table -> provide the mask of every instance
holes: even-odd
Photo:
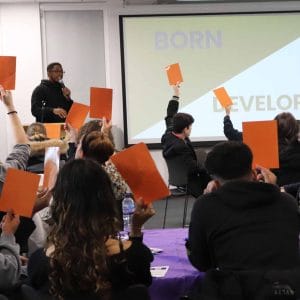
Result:
[[[176,229],[167,229],[145,230],[144,233],[144,243],[151,248],[162,248],[164,252],[154,255],[154,260],[150,266],[170,266],[165,277],[153,278],[153,282],[149,289],[152,300],[179,300],[181,296],[186,295],[189,290],[195,285],[200,283],[204,276],[204,273],[202,273],[193,267],[190,263],[187,257],[185,247],[185,239],[188,235],[187,229],[183,228]]]

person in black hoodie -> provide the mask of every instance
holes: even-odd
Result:
[[[298,237],[300,232],[298,208],[295,199],[287,193],[281,193],[279,189],[275,184],[276,176],[268,170],[262,167],[257,167],[261,173],[257,175],[252,169],[252,153],[249,147],[241,142],[225,142],[216,145],[208,155],[205,165],[210,175],[214,178],[214,182],[210,184],[210,189],[208,193],[198,198],[195,203],[192,211],[187,246],[190,263],[201,271],[218,270],[218,274],[230,273],[257,270],[285,270],[297,267],[299,263]],[[230,281],[229,293],[233,292],[231,285],[233,281]],[[203,293],[208,292],[204,284]],[[257,285],[252,292],[256,294]],[[247,292],[251,300],[251,291]],[[237,299],[247,299],[245,298],[233,298]]]
[[[64,122],[68,112],[71,107],[73,102],[70,97],[71,93],[69,89],[65,86],[62,80],[64,72],[61,63],[55,62],[48,65],[47,68],[48,80],[42,80],[40,85],[35,88],[32,94],[31,103],[31,109],[32,115],[36,117],[36,122],[47,123],[59,123]]]
[[[198,161],[197,156],[189,137],[190,136],[194,119],[190,114],[184,113],[178,113],[179,103],[179,85],[174,85],[174,95],[168,104],[167,111],[167,115],[165,118],[166,126],[166,130],[161,139],[161,141],[163,148],[163,156],[166,160],[174,158],[180,158],[183,164],[187,167],[188,173],[188,185],[189,193],[195,197],[197,197],[202,194],[205,187],[210,180],[210,178],[200,161]]]

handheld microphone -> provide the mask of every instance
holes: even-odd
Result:
[[[59,82],[62,88],[65,88],[65,85],[62,78],[61,80],[60,78]]]

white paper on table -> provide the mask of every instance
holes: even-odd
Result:
[[[162,252],[164,250],[160,248],[156,248],[150,247],[150,249],[152,253],[153,254],[157,254]]]
[[[164,277],[166,274],[169,268],[169,266],[153,266],[155,267],[151,267],[150,270],[152,277]]]

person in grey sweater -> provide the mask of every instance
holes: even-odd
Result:
[[[25,170],[26,168],[30,153],[30,148],[27,136],[24,130],[14,105],[11,92],[9,91],[5,91],[0,84],[0,100],[4,105],[7,111],[7,117],[9,120],[12,131],[12,136],[14,137],[15,145],[13,149],[6,159],[4,163],[0,162],[0,193],[1,193],[3,185],[6,175],[6,169],[11,168]]]
[[[4,216],[2,220],[1,225],[2,232],[0,238],[0,290],[6,290],[12,287],[16,284],[19,278],[21,270],[21,264],[19,254],[20,247],[15,241],[14,233],[15,233],[19,225],[20,221],[19,216],[14,214],[11,210]]]
[[[0,194],[1,194],[6,175],[7,169],[10,168],[25,170],[26,168],[30,153],[30,147],[28,144],[28,139],[18,115],[14,105],[12,95],[10,91],[6,91],[0,84],[0,102],[2,102],[7,112],[7,118],[10,124],[11,131],[13,139],[15,144],[12,150],[4,162],[0,162]],[[29,236],[35,228],[33,221],[29,218],[21,217],[21,223],[15,235],[17,241],[21,247],[21,253],[27,252],[27,240]],[[5,213],[0,212],[0,221]]]

